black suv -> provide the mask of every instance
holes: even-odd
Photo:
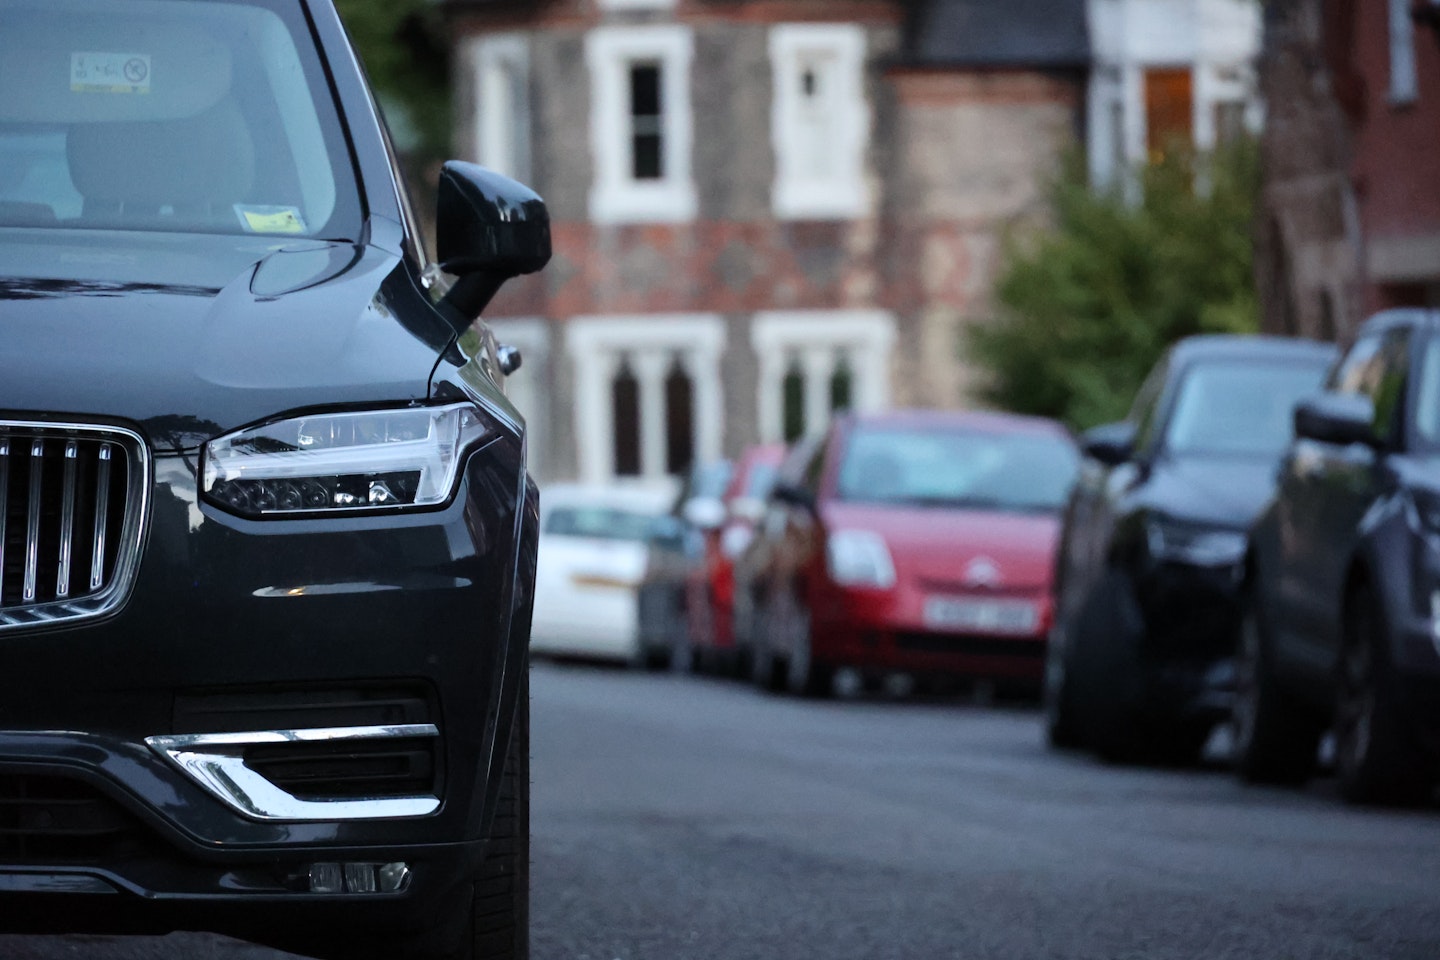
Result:
[[[1204,336],[1181,340],[1159,361],[1139,391],[1127,421],[1094,428],[1081,439],[1087,457],[1066,513],[1056,571],[1057,613],[1047,650],[1046,697],[1048,737],[1054,746],[1092,748],[1109,759],[1190,762],[1198,756],[1214,725],[1229,714],[1239,613],[1239,589],[1247,529],[1272,492],[1276,465],[1288,442],[1293,404],[1318,387],[1335,355],[1334,347],[1305,341],[1258,337]]]
[[[217,930],[322,956],[520,957],[526,952],[528,818],[527,649],[538,519],[522,421],[501,390],[518,357],[498,347],[477,315],[503,281],[547,262],[551,242],[545,205],[526,188],[468,164],[447,164],[439,182],[438,267],[426,257],[381,120],[330,0],[233,0],[183,3],[118,0],[0,0],[0,658],[0,929]]]
[[[1255,525],[1248,558],[1247,603],[1234,712],[1238,771],[1251,781],[1301,782],[1315,769],[1319,737],[1333,724],[1340,791],[1350,801],[1404,803],[1424,800],[1440,772],[1440,313],[1407,309],[1382,313],[1367,322],[1321,394],[1299,405],[1294,416],[1295,439],[1285,459],[1276,496]]]

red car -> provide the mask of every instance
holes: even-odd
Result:
[[[728,672],[741,665],[734,626],[734,605],[735,593],[734,562],[750,544],[786,449],[782,443],[750,447],[736,461],[720,501],[719,522],[705,529],[704,553],[699,566],[687,584],[687,606],[693,666],[698,669],[720,669]]]
[[[772,522],[764,572],[755,585],[757,624],[751,672],[760,685],[808,695],[828,694],[837,676],[874,682],[888,677],[992,679],[1038,690],[1043,673],[1045,637],[1053,614],[1051,586],[1062,509],[1077,472],[1079,455],[1070,433],[1055,421],[1005,414],[915,411],[839,417],[797,477],[776,485],[771,503],[782,515]]]

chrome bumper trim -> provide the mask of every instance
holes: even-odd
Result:
[[[176,766],[228,806],[246,817],[257,820],[324,821],[416,817],[432,814],[440,807],[440,798],[430,795],[398,797],[309,800],[295,797],[244,764],[243,753],[247,746],[293,742],[388,739],[439,736],[438,727],[427,724],[414,724],[158,736],[146,738],[146,745]]]

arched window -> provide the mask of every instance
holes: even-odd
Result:
[[[694,384],[679,355],[673,361],[664,383],[666,438],[666,471],[671,474],[679,474],[688,469],[694,461]]]

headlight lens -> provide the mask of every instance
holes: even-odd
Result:
[[[1158,559],[1197,566],[1222,567],[1237,564],[1243,559],[1247,545],[1247,535],[1243,532],[1162,517],[1152,516],[1147,522],[1147,541],[1151,555]]]
[[[247,517],[337,511],[349,512],[438,506],[450,500],[463,452],[490,432],[475,406],[466,402],[440,406],[320,414],[282,420],[232,433],[205,445],[201,487],[206,498],[227,510]]]
[[[895,586],[896,574],[891,555],[882,537],[873,531],[851,530],[840,530],[832,533],[827,540],[827,567],[830,578],[838,585],[869,587],[885,589]]]

